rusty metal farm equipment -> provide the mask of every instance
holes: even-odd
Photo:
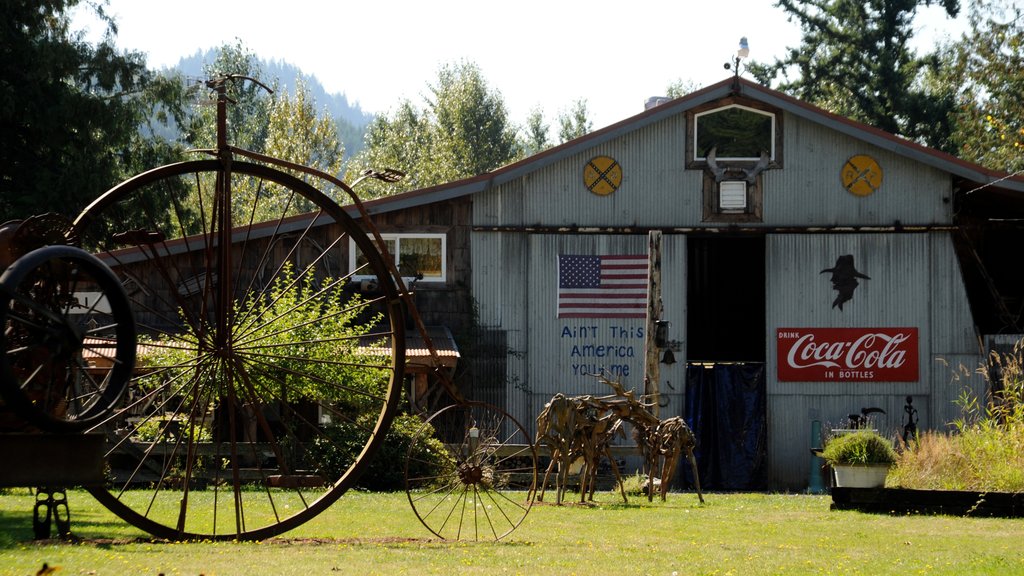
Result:
[[[443,473],[424,476],[410,459],[404,464],[409,500],[418,518],[433,534],[446,539],[499,539],[514,530],[528,514],[537,477],[536,450],[527,431],[501,408],[464,399],[441,362],[386,244],[350,186],[331,175],[228,145],[225,117],[230,83],[252,80],[234,75],[207,82],[217,100],[218,143],[201,158],[163,166],[128,179],[99,197],[69,224],[49,217],[22,224],[15,237],[27,247],[14,250],[2,277],[0,389],[17,438],[46,438],[52,451],[87,437],[95,444],[84,478],[54,478],[54,484],[81,484],[116,516],[157,537],[172,539],[263,539],[286,531],[320,514],[356,482],[383,441],[403,396],[407,319],[435,363],[435,379],[451,396],[450,404],[430,416],[413,443],[442,441],[447,455]],[[328,186],[350,196],[366,230],[322,190]],[[0,472],[0,484],[41,485],[39,475],[5,480]],[[36,466],[49,456],[38,454],[20,467]],[[376,277],[369,290],[352,277]],[[390,173],[363,175],[387,179]]]

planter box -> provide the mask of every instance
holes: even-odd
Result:
[[[919,490],[896,488],[847,488],[837,487],[832,489],[832,509],[893,514],[944,514],[960,516],[1005,517],[1019,518],[1024,516],[1024,493],[982,492],[934,490]]]
[[[865,488],[876,488],[883,487],[891,465],[886,464],[884,465],[835,465],[833,468],[835,475],[835,482],[837,487]]]

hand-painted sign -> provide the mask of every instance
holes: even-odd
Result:
[[[851,381],[878,382],[906,382],[917,381],[919,377],[918,346],[918,328],[778,328],[777,333],[777,376],[780,381],[828,382]]]

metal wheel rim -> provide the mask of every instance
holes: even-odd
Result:
[[[509,414],[496,406],[481,402],[467,402],[443,408],[428,418],[414,437],[406,462],[406,493],[416,516],[431,533],[445,540],[500,540],[512,532],[525,520],[534,500],[537,475],[536,451],[526,430]],[[445,451],[454,460],[455,466],[439,476],[415,471],[418,445],[433,437],[435,427],[463,440],[445,444]],[[478,432],[473,440],[472,423],[476,424]]]
[[[340,271],[350,239],[368,262],[364,272],[390,281],[382,256],[349,215],[318,189],[280,170],[246,162],[231,163],[231,188],[251,187],[251,198],[231,205],[231,228],[219,224],[214,185],[223,172],[219,160],[198,160],[164,166],[136,176],[97,198],[75,221],[74,232],[85,248],[95,250],[130,287],[129,296],[139,329],[141,350],[154,347],[157,364],[140,354],[140,367],[128,388],[132,396],[123,409],[94,428],[108,433],[110,465],[134,458],[139,463],[104,487],[89,489],[100,502],[129,523],[156,536],[171,539],[263,539],[294,528],[319,514],[343,494],[365,469],[390,424],[399,400],[404,364],[403,306],[392,281],[378,282],[378,293],[356,305],[347,299],[352,277]],[[380,332],[357,336],[297,336],[353,314],[368,315],[377,310],[382,316]],[[329,430],[346,425],[356,430],[358,451],[330,467],[323,456],[324,445],[338,451],[341,444]],[[171,414],[128,417],[153,402]],[[296,327],[281,328],[281,321],[296,315],[303,317]],[[156,427],[153,438],[139,445],[145,426]],[[275,261],[283,253],[282,261],[294,260],[290,274]],[[329,239],[319,225],[332,226],[338,235]],[[343,341],[349,342],[343,353],[327,354]],[[293,202],[310,204],[313,212],[303,212]],[[291,295],[292,308],[275,309]],[[209,271],[227,270],[210,280]],[[219,245],[233,246],[226,254]]]

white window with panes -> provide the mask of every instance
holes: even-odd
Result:
[[[399,234],[381,234],[387,251],[402,277],[408,279],[418,278],[425,282],[446,282],[446,234],[429,234],[401,233]],[[374,275],[362,273],[365,268],[367,261],[354,242],[350,241],[350,272],[354,279],[371,279]]]

